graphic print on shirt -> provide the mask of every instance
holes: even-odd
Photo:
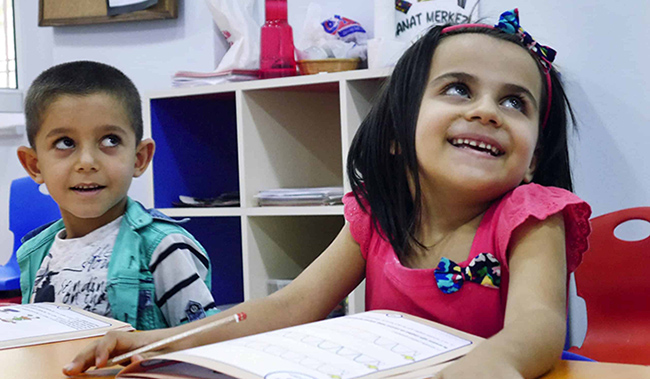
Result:
[[[41,264],[35,278],[32,302],[56,302],[71,305],[101,315],[110,316],[110,308],[106,291],[106,286],[108,267],[112,252],[119,229],[120,218],[82,237],[73,239],[65,239],[65,230],[59,232],[49,252]]]
[[[45,268],[41,267],[36,277],[33,302],[58,302],[66,304],[82,305],[82,309],[92,312],[97,313],[107,305],[106,284],[106,275],[96,275],[97,271],[106,273],[111,251],[100,251],[87,258],[78,268],[73,266],[65,267],[55,271],[48,269],[52,258],[49,253],[44,262]]]

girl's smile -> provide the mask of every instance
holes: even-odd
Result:
[[[503,148],[497,141],[492,138],[485,136],[466,134],[468,135],[460,135],[447,139],[452,145],[461,149],[466,149],[470,151],[475,151],[480,153],[480,156],[490,156],[495,158],[504,154]]]

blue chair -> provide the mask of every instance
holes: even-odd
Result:
[[[13,180],[10,188],[9,211],[9,228],[14,234],[13,252],[7,264],[0,266],[0,297],[6,301],[10,299],[20,299],[20,272],[16,257],[16,252],[21,245],[21,239],[24,235],[40,226],[61,218],[58,206],[50,196],[40,192],[39,185],[29,177],[25,177]]]
[[[594,360],[569,351],[563,351],[562,354],[561,359],[563,360],[582,361],[595,362]]]

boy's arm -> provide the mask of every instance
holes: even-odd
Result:
[[[498,333],[484,342],[462,359],[442,372],[440,376],[446,378],[468,378],[477,373],[479,377],[519,378],[535,378],[547,372],[559,358],[564,344],[566,324],[566,263],[564,221],[561,213],[542,221],[532,218],[515,230],[511,241],[509,263],[510,275],[504,328]]]
[[[200,247],[196,245],[192,239],[180,233],[168,235],[162,239],[152,254],[149,266],[154,281],[156,297],[155,302],[162,312],[165,319],[170,326],[174,326],[204,318],[209,310],[215,310],[216,306],[212,295],[205,281],[209,274],[210,261]]]
[[[174,328],[138,333],[113,332],[87,347],[63,370],[66,375],[76,375],[93,365],[100,367],[106,364],[109,356],[115,356],[172,335],[242,311],[248,315],[246,321],[223,328],[205,332],[179,341],[165,350],[174,351],[305,323],[322,319],[347,295],[361,282],[365,274],[365,261],[361,254],[359,246],[353,238],[347,224],[326,250],[286,287],[265,298],[248,301],[225,311],[195,322]]]

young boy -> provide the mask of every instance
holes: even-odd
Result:
[[[145,330],[173,326],[217,312],[210,290],[210,266],[207,254],[200,244],[173,220],[154,210],[148,210],[126,195],[132,179],[143,174],[151,161],[156,147],[152,139],[142,139],[143,131],[140,96],[134,84],[116,68],[96,62],[80,61],[53,66],[37,77],[28,91],[25,103],[26,126],[30,147],[20,146],[18,156],[27,173],[39,184],[45,183],[50,194],[60,208],[62,219],[33,231],[26,236],[17,256],[21,271],[21,289],[24,303],[48,301],[68,304],[130,323],[137,329]]]

